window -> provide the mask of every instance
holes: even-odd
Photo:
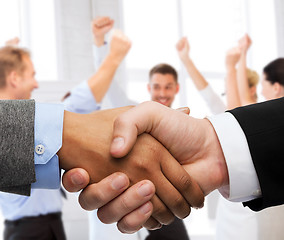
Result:
[[[175,45],[178,37],[178,30],[177,26],[178,22],[178,16],[176,0],[154,0],[156,1],[148,0],[124,0],[123,3],[124,30],[128,37],[129,36],[133,43],[133,45],[126,62],[127,68],[146,69],[148,70],[155,65],[161,62],[166,62],[175,66],[175,67],[179,65],[178,57],[173,46]]]
[[[0,1],[0,31],[1,29],[0,41],[1,47],[9,39],[16,37],[21,38],[20,46],[28,48],[31,52],[37,74],[36,76],[39,81],[53,81],[58,79],[57,68],[56,39],[54,5],[54,0],[9,0],[9,1]]]
[[[191,46],[191,55],[199,69],[208,72],[224,72],[224,62],[226,50],[234,46],[241,35],[245,33],[245,13],[243,7],[242,1],[238,1],[216,0],[217,1],[206,0],[194,1],[182,0],[182,11],[183,35],[187,36]]]

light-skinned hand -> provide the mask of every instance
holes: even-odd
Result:
[[[98,47],[102,46],[104,43],[105,39],[105,35],[112,29],[114,24],[114,20],[106,16],[102,17],[98,17],[93,20],[91,25],[93,36],[94,44]]]
[[[190,46],[188,41],[186,37],[184,37],[180,39],[176,45],[176,48],[179,56],[182,62],[183,61],[187,61],[185,60],[189,59]]]
[[[236,67],[236,66],[240,59],[241,53],[241,51],[239,47],[234,47],[230,49],[229,49],[226,54],[225,64],[227,69],[228,70],[237,68]]]
[[[205,195],[222,186],[228,184],[228,174],[226,165],[222,150],[216,134],[210,122],[206,119],[198,119],[188,116],[183,113],[166,107],[154,102],[145,102],[133,108],[122,114],[116,119],[114,124],[113,139],[110,151],[113,156],[117,157],[121,157],[127,154],[132,148],[135,143],[138,135],[145,133],[149,133],[166,147],[169,151],[183,166],[186,170],[199,184]]]

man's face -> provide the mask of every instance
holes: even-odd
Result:
[[[32,91],[37,88],[38,88],[38,83],[35,78],[35,72],[33,64],[30,58],[28,57],[24,57],[24,60],[26,67],[25,71],[19,76],[19,80],[17,86],[17,99],[30,99],[31,97]]]
[[[176,94],[178,93],[179,89],[179,85],[175,80],[173,75],[169,74],[164,74],[157,73],[153,74],[148,85],[148,90],[151,96],[151,100],[154,101],[158,102],[166,106],[171,107],[171,105],[174,100]]]

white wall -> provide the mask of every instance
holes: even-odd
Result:
[[[284,1],[282,0],[275,0],[276,21],[277,32],[278,54],[279,57],[284,57],[284,20]]]

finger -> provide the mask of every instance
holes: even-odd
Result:
[[[142,225],[150,218],[152,211],[153,207],[151,202],[149,201],[148,201],[140,207],[129,214],[123,217],[117,224],[117,228],[123,233],[132,233],[136,232],[141,229]],[[155,227],[160,225],[161,224],[154,220],[152,225],[154,228],[154,221],[155,223]]]
[[[86,210],[93,210],[101,207],[107,204],[112,200],[115,198],[125,190],[129,185],[129,180],[127,176],[125,174],[121,173],[115,173],[94,184],[92,184],[83,190],[79,197],[79,202],[82,208]]]
[[[190,206],[189,204],[180,192],[171,183],[166,177],[161,174],[162,175],[157,177],[159,178],[154,180],[153,181],[156,187],[156,193],[157,195],[169,209],[174,215],[180,218],[184,218],[190,214]],[[162,222],[162,220],[155,214],[155,210],[152,215],[160,222],[164,224],[169,224],[167,223]],[[175,173],[175,169],[171,169],[173,170],[168,174],[174,174],[173,176],[175,177],[179,176]],[[180,165],[178,167],[182,168]],[[157,186],[161,186],[162,187],[157,187]]]
[[[111,23],[111,19],[108,17],[102,17],[98,19],[95,21],[95,26],[99,28],[101,28]]]
[[[198,208],[202,208],[204,204],[204,194],[197,183],[191,178],[183,167],[176,161],[162,161],[161,165],[162,171],[175,188],[180,192],[185,200],[193,207]],[[178,213],[177,217],[183,218],[187,216],[190,212],[187,205],[184,203],[182,199],[177,198],[174,202],[172,211]],[[157,192],[159,195],[158,189]]]
[[[151,201],[153,205],[153,210],[152,217],[158,222],[164,225],[167,225],[171,223],[174,219],[174,215],[166,206],[157,195],[154,195]]]
[[[155,192],[155,188],[152,182],[146,180],[142,180],[128,189],[122,194],[112,201],[98,210],[98,216],[100,220],[104,223],[111,223],[116,222],[142,205],[149,201],[153,196]]]
[[[190,109],[187,107],[184,107],[180,108],[176,109],[176,110],[184,113],[188,115],[190,114]]]
[[[89,175],[84,169],[80,168],[74,168],[76,169],[72,169],[64,173],[62,180],[63,185],[66,190],[70,192],[75,192],[79,191],[84,188],[88,185],[90,180]]]
[[[125,156],[132,148],[136,141],[137,137],[140,133],[146,132],[150,132],[153,126],[155,116],[157,115],[156,108],[155,106],[159,105],[159,110],[164,107],[159,104],[155,102],[151,102],[151,104],[154,107],[148,108],[149,102],[145,102],[135,107],[120,115],[114,122],[113,139],[110,150],[113,157],[119,158]]]
[[[153,218],[151,217],[143,224],[143,228],[144,227],[149,230],[153,230],[160,229],[162,226],[162,224],[161,224]]]

